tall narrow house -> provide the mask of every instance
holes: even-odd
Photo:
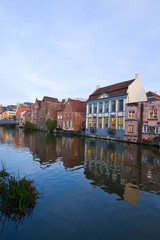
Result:
[[[97,88],[89,97],[87,102],[86,119],[86,134],[91,135],[96,135],[110,137],[124,140],[125,124],[125,104],[133,102],[145,101],[147,100],[146,93],[141,82],[139,78],[139,74],[136,74],[134,79],[127,81],[122,82],[112,85],[100,88],[98,85]]]

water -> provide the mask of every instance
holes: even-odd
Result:
[[[160,149],[155,147],[141,146],[130,144],[108,141],[103,141],[86,138],[47,135],[39,132],[25,135],[23,131],[6,130],[0,127],[0,161],[4,162],[9,173],[27,177],[33,180],[40,194],[39,202],[33,210],[32,214],[24,218],[17,226],[15,222],[11,220],[6,220],[4,224],[0,223],[0,240],[37,239],[77,239],[95,239],[120,240],[159,239],[160,229]]]

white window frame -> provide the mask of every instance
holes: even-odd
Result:
[[[160,134],[160,127],[156,126],[155,127],[155,134]]]
[[[143,133],[150,133],[150,126],[146,125],[144,125],[143,128]]]
[[[149,119],[157,119],[158,118],[158,110],[157,109],[151,109],[149,110]],[[153,118],[150,117],[151,116],[151,111],[153,111]],[[157,112],[157,114],[155,115],[155,111]],[[156,117],[155,117],[156,116]]]
[[[135,119],[135,111],[134,110],[130,110],[128,113],[128,119]],[[131,118],[130,116],[131,113]],[[134,116],[134,117],[133,118],[133,116]]]
[[[134,131],[134,126],[133,125],[129,125],[128,128],[128,132],[133,133]]]

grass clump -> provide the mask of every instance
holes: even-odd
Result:
[[[2,169],[2,171],[0,171],[0,209],[1,213],[4,217],[4,219],[8,218],[16,221],[20,219],[26,215],[30,215],[37,202],[37,199],[39,194],[36,189],[33,183],[33,181],[27,180],[26,177],[21,178],[19,177],[11,176],[7,173],[5,169]]]

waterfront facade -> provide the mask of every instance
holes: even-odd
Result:
[[[127,141],[143,143],[147,143],[152,144],[159,145],[160,141],[160,100],[152,100],[152,101],[133,103],[126,104],[126,114],[125,135],[124,140]]]
[[[145,101],[147,100],[146,93],[139,78],[137,73],[135,79],[123,82],[118,83],[113,85],[101,88],[98,85],[96,91],[91,94],[87,102],[86,121],[86,129],[85,133],[88,135],[93,135],[104,136],[112,138],[124,139],[125,127],[125,104],[133,102]]]
[[[85,126],[86,114],[86,102],[84,101],[77,100],[71,99],[69,98],[66,103],[63,111],[59,112],[61,111],[58,112],[59,116],[58,114],[59,117],[61,112],[62,121],[63,119],[63,124],[62,128],[63,132],[68,133],[79,133],[83,131],[84,131]]]

